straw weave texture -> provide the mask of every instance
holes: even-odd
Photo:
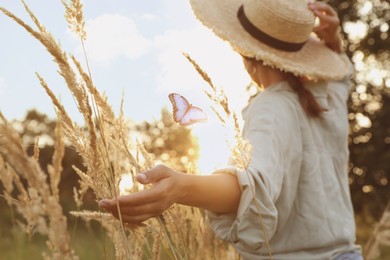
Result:
[[[275,49],[267,45],[252,37],[242,26],[237,17],[237,12],[240,6],[244,4],[245,13],[249,7],[256,8],[256,12],[248,16],[263,16],[268,18],[262,22],[265,27],[260,29],[266,33],[273,32],[273,37],[283,40],[295,38],[301,40],[296,34],[308,35],[305,31],[300,31],[295,28],[303,24],[302,28],[313,28],[309,25],[313,22],[314,16],[308,8],[306,0],[190,0],[192,8],[196,16],[204,25],[212,30],[217,36],[230,43],[234,50],[247,57],[253,57],[259,60],[263,60],[265,64],[279,69],[284,71],[291,72],[298,76],[304,76],[314,80],[331,79],[339,80],[349,74],[350,70],[350,62],[348,58],[345,54],[341,55],[332,51],[327,47],[317,38],[312,33],[302,49],[296,52],[288,52]],[[258,22],[261,18],[250,18],[252,23]],[[275,23],[279,23],[283,26],[276,26]],[[280,16],[276,20],[274,16]],[[272,20],[272,23],[266,23]]]

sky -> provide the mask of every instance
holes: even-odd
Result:
[[[198,139],[200,147],[200,169],[204,172],[209,172],[224,165],[229,155],[229,149],[226,143],[228,131],[224,130],[210,109],[210,103],[203,91],[207,86],[181,52],[189,53],[209,75],[216,84],[223,87],[233,108],[239,114],[249,98],[244,90],[250,80],[242,64],[241,57],[231,50],[230,46],[215,36],[195,18],[188,1],[178,0],[146,0],[142,1],[124,0],[83,0],[87,35],[86,50],[94,82],[98,89],[106,94],[115,111],[118,112],[123,91],[125,106],[125,116],[135,122],[148,121],[160,118],[160,112],[163,107],[172,108],[168,98],[169,93],[178,93],[186,97],[192,104],[202,108],[208,116],[209,122],[191,126],[194,134]],[[43,76],[53,91],[60,99],[70,115],[78,122],[82,123],[82,119],[51,57],[41,45],[18,25],[7,17],[0,13],[0,111],[10,120],[23,118],[28,110],[34,108],[54,119],[55,115],[52,103],[35,76],[35,71]],[[64,50],[74,55],[83,62],[83,56],[80,41],[67,27],[64,17],[64,9],[60,0],[43,1],[39,0],[25,0],[28,5],[38,18],[61,44]],[[0,6],[4,7],[32,25],[20,1],[14,0],[0,0]]]

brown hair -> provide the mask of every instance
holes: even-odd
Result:
[[[308,116],[315,117],[319,117],[325,109],[320,106],[315,98],[311,92],[304,87],[302,82],[300,78],[296,76],[291,73],[287,73],[287,79],[289,84],[298,95],[300,102],[301,105],[304,110]]]
[[[305,88],[300,77],[298,77],[293,74],[289,72],[284,72],[287,76],[287,80],[289,84],[299,97],[300,103],[302,107],[308,116],[313,117],[318,117],[326,110],[320,106],[315,98],[311,92]],[[257,60],[252,57],[248,57],[241,55],[248,63],[249,67],[256,68],[256,63],[260,63],[264,65],[263,60]],[[252,73],[256,74],[256,70],[253,71],[248,71],[252,78]]]

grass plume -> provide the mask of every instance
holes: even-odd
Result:
[[[83,68],[82,63],[72,55],[66,52],[34,14],[23,0],[22,4],[34,25],[30,25],[5,8],[0,7],[0,11],[15,22],[41,43],[53,59],[59,73],[71,94],[80,113],[83,117],[85,127],[79,126],[72,118],[43,77],[36,73],[38,80],[52,102],[58,118],[57,138],[52,163],[48,170],[48,176],[43,173],[38,164],[39,149],[36,145],[35,157],[27,157],[22,144],[14,131],[9,130],[7,123],[0,124],[4,129],[8,129],[1,137],[0,177],[5,189],[4,196],[9,204],[17,208],[25,220],[22,224],[28,233],[38,232],[47,235],[49,252],[45,256],[52,259],[73,259],[77,258],[70,246],[66,225],[66,219],[63,215],[58,201],[59,197],[58,185],[62,169],[61,160],[64,154],[64,137],[82,157],[87,167],[86,171],[73,167],[80,180],[80,189],[73,188],[74,197],[78,207],[82,208],[83,196],[89,188],[94,192],[97,201],[103,198],[116,198],[119,194],[119,183],[123,173],[130,173],[133,180],[132,193],[145,188],[136,182],[136,175],[141,171],[149,169],[155,165],[154,157],[147,152],[142,143],[129,140],[130,127],[123,114],[123,99],[119,116],[116,116],[105,96],[99,92],[93,81],[84,45],[87,36],[86,32],[81,0],[62,0],[65,10],[65,16],[69,27],[80,39],[84,52],[85,62],[87,69]],[[77,211],[70,214],[86,221],[98,221],[114,244],[116,259],[140,259],[144,257],[148,259],[197,259],[201,258],[216,259],[237,259],[232,247],[216,239],[207,225],[207,220],[203,210],[176,205],[158,218],[147,220],[143,226],[133,226],[125,225],[108,214],[97,212]],[[24,173],[33,172],[33,177]],[[17,197],[12,196],[17,189]],[[0,122],[6,122],[2,116]]]
[[[249,142],[243,139],[240,126],[239,126],[237,114],[230,109],[228,99],[222,88],[215,86],[207,74],[187,53],[183,53],[183,54],[201,76],[208,84],[211,89],[211,92],[205,91],[206,95],[212,102],[212,109],[222,124],[228,129],[234,129],[235,145],[230,145],[232,156],[238,168],[244,170],[250,180],[248,169],[251,159],[251,152],[252,148]],[[267,233],[265,229],[264,223],[260,208],[261,208],[255,196],[255,189],[251,183],[250,187],[256,209],[257,210],[261,228],[264,238],[264,242],[268,250],[269,257],[272,260],[272,253]],[[224,114],[217,112],[222,110]]]
[[[59,201],[58,185],[60,177],[62,171],[61,164],[64,153],[64,141],[60,123],[56,128],[56,151],[53,156],[52,163],[49,167],[49,174],[50,180],[47,179],[47,175],[41,170],[38,160],[38,147],[36,143],[34,156],[30,157],[27,153],[18,134],[0,112],[0,131],[2,135],[0,139],[0,179],[5,188],[4,195],[8,204],[15,208],[24,221],[19,221],[19,223],[27,234],[32,235],[35,233],[39,233],[47,237],[47,243],[48,252],[43,252],[44,259],[78,259],[70,245],[70,237],[68,233],[66,219]]]
[[[374,229],[368,241],[365,245],[363,249],[364,255],[364,259],[369,259],[367,260],[376,259],[380,254],[380,246],[390,246],[390,201],[389,201],[383,213],[381,218],[374,228]]]

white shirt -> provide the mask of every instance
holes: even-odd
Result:
[[[243,111],[244,124],[243,137],[249,141],[253,148],[250,165],[244,170],[234,167],[218,170],[218,173],[232,173],[237,176],[242,192],[239,208],[237,214],[217,214],[208,212],[212,228],[219,238],[231,242],[243,259],[269,259],[268,249],[264,242],[264,234],[250,185],[255,188],[256,198],[274,259],[334,259],[339,253],[360,250],[355,243],[355,223],[349,188],[347,167],[349,158],[348,143],[348,124],[346,103],[349,93],[349,80],[312,83],[306,85],[316,98],[319,104],[327,110],[320,118],[309,118],[301,107],[298,97],[287,82],[280,82],[269,87],[263,92],[257,95]]]

